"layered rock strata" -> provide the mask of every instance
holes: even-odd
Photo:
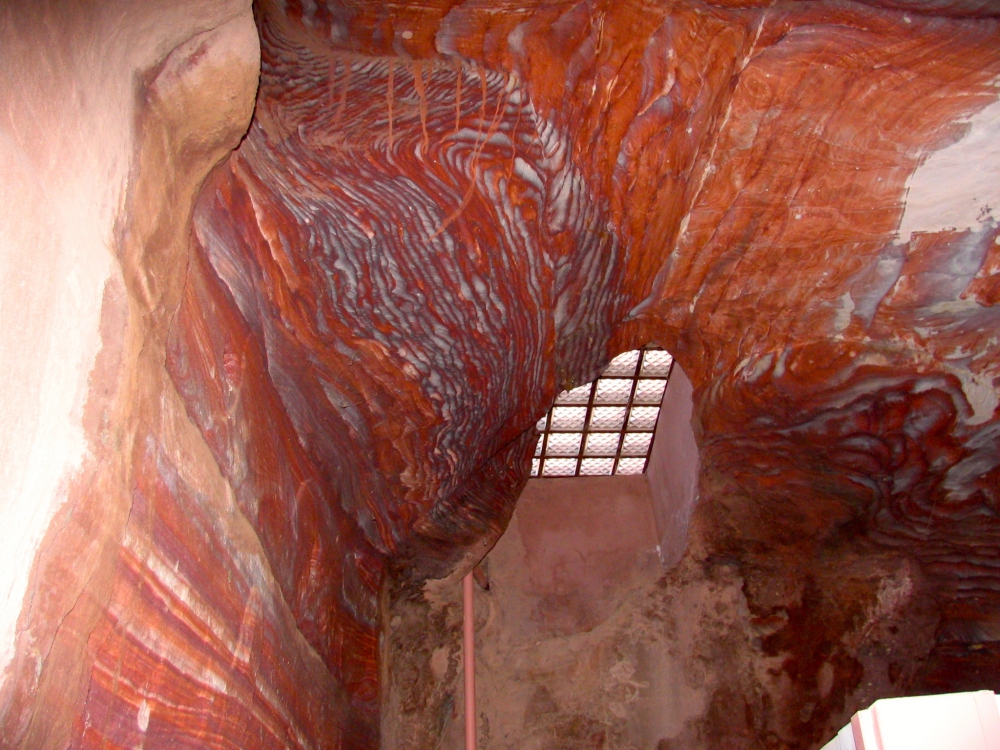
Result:
[[[520,2],[320,3],[285,0],[256,7],[256,35],[245,4],[192,4],[172,15],[130,3],[83,7],[77,20],[63,6],[15,6],[5,15],[4,40],[29,39],[31,81],[50,81],[52,106],[36,108],[13,75],[4,78],[13,156],[45,190],[61,179],[44,157],[121,143],[89,180],[127,185],[91,211],[71,198],[54,210],[96,230],[86,259],[101,266],[64,311],[55,290],[38,304],[62,322],[84,309],[78,403],[25,428],[34,441],[56,426],[90,447],[56,447],[51,470],[34,461],[24,475],[65,477],[12,563],[0,712],[9,746],[373,747],[378,743],[379,641],[386,578],[412,583],[465,571],[502,532],[526,477],[536,421],[561,389],[589,380],[616,352],[652,341],[670,349],[692,380],[702,466],[699,557],[735,563],[782,680],[809,686],[833,663],[829,701],[850,701],[861,677],[843,633],[915,596],[939,618],[936,646],[894,681],[915,688],[985,687],[1000,624],[998,350],[1000,282],[1000,29],[992,3]],[[39,359],[11,376],[6,404],[57,361]],[[864,570],[905,570],[916,587],[885,586]],[[92,121],[113,120],[115,128],[70,129],[75,103]],[[807,688],[781,706],[780,724],[814,700]],[[16,327],[4,334],[5,351],[31,350]],[[24,508],[35,496],[15,490],[7,507]],[[32,121],[61,134],[33,141]],[[22,254],[33,242],[27,233],[9,241]],[[14,439],[4,461],[18,465]]]

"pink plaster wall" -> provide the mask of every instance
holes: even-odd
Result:
[[[518,501],[515,536],[519,539],[526,569],[525,593],[539,603],[533,616],[541,632],[565,634],[588,630],[604,620],[615,609],[621,591],[629,589],[634,579],[655,563],[656,536],[647,483],[644,476],[531,479]]]
[[[680,366],[675,361],[663,401],[646,473],[649,484],[652,506],[661,557],[664,565],[671,566],[678,562],[686,550],[689,520],[697,499],[699,463],[698,451],[691,423],[692,411],[692,384]]]

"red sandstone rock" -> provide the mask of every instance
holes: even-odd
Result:
[[[156,37],[158,54],[120,66],[138,77],[139,99],[117,110],[136,117],[128,201],[118,219],[116,262],[123,280],[106,292],[106,355],[91,375],[90,442],[90,456],[60,496],[58,517],[18,560],[36,560],[0,699],[6,745],[289,747],[377,745],[380,596],[385,577],[441,576],[478,558],[503,530],[526,476],[534,423],[560,389],[589,379],[615,352],[654,340],[670,349],[693,380],[702,467],[700,523],[710,526],[702,555],[738,559],[753,581],[787,578],[792,591],[826,580],[839,561],[896,551],[920,564],[942,617],[939,649],[925,664],[928,685],[964,687],[976,670],[955,668],[951,644],[993,637],[1000,612],[998,566],[998,233],[1000,32],[991,3],[574,3],[286,3],[260,5],[261,76],[253,124],[233,156],[212,172],[246,128],[250,91],[245,7],[232,7]],[[845,584],[772,639],[798,680],[818,665],[810,654],[838,635],[807,624],[873,594]],[[98,47],[116,31],[95,11],[75,34]],[[763,623],[777,606],[753,586],[747,600]],[[4,39],[43,32],[33,22],[5,26]],[[58,63],[69,80],[93,56]],[[22,122],[31,105],[8,93]],[[57,424],[82,425],[67,405]],[[28,345],[8,337],[5,353]]]

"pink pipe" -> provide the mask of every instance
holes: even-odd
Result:
[[[463,649],[465,700],[465,750],[477,750],[475,686],[474,623],[473,584],[473,574],[471,570],[463,579]]]

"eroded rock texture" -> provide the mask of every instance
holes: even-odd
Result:
[[[535,422],[560,389],[587,380],[616,352],[654,340],[674,353],[694,385],[702,458],[699,558],[738,567],[749,609],[788,684],[826,686],[787,691],[768,719],[795,737],[792,717],[840,712],[863,674],[847,634],[874,612],[899,613],[882,578],[920,581],[920,600],[940,617],[935,645],[891,680],[900,689],[991,687],[1000,621],[998,351],[1000,152],[1000,28],[992,2],[486,2],[285,2],[259,3],[260,79],[252,125],[233,155],[213,171],[247,126],[247,49],[192,74],[215,46],[199,36],[161,68],[170,48],[248,11],[242,6],[179,35],[153,60],[137,64],[136,153],[116,246],[121,281],[108,287],[107,340],[127,341],[90,383],[111,404],[88,429],[94,463],[65,497],[70,537],[39,548],[30,597],[55,591],[50,610],[28,604],[0,704],[11,746],[77,746],[374,747],[378,740],[380,599],[387,578],[411,583],[464,570],[501,534],[526,475]],[[87,549],[87,567],[63,580],[74,551]],[[110,22],[84,26],[98,40],[116,34]],[[69,612],[74,626],[52,634]],[[69,671],[74,689],[56,690]]]
[[[275,580],[276,571],[192,420],[164,365],[171,329],[186,288],[198,277],[190,252],[191,213],[206,176],[237,147],[251,120],[259,70],[259,45],[250,5],[242,2],[149,4],[123,2],[5,4],[0,13],[0,46],[4,111],[0,152],[11,170],[2,219],[4,330],[3,445],[3,639],[0,681],[0,746],[26,748],[371,747],[370,719],[358,718],[345,689],[311,647]],[[22,401],[31,404],[38,389],[45,395],[34,421],[16,418]],[[80,432],[78,454],[65,450],[65,434]],[[12,342],[33,335],[23,362]],[[42,385],[19,392],[12,373]],[[16,441],[25,463],[7,462]],[[52,497],[42,491],[47,480],[60,487]],[[17,575],[23,562],[30,564],[30,577]],[[30,538],[41,519],[41,540]],[[73,409],[60,414],[64,397]],[[75,360],[77,346],[89,359]]]

